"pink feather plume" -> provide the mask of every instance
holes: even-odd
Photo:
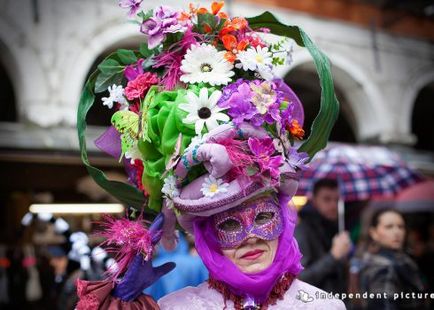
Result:
[[[109,253],[116,253],[115,260],[117,261],[118,267],[117,271],[110,275],[115,279],[116,279],[127,270],[129,264],[137,253],[142,253],[146,260],[151,259],[153,250],[152,239],[151,232],[142,224],[142,217],[135,221],[132,221],[125,218],[120,219],[105,215],[100,223],[102,229],[96,234],[107,239],[100,245],[105,247]]]

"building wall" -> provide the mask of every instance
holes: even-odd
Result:
[[[105,51],[129,41],[139,41],[141,37],[137,25],[127,22],[125,11],[117,6],[117,0],[99,0],[54,0],[24,1],[0,0],[2,9],[0,13],[0,61],[6,66],[14,85],[20,124],[32,124],[45,128],[74,128],[76,111],[82,86],[95,59]],[[387,143],[414,144],[414,138],[411,133],[411,115],[414,101],[420,89],[434,79],[434,51],[428,42],[396,36],[381,32],[375,34],[368,29],[340,22],[315,18],[295,12],[279,9],[275,14],[284,23],[300,25],[327,54],[333,65],[335,83],[344,93],[355,117],[354,131],[358,141],[374,140]],[[257,6],[253,3],[232,3],[231,15],[254,16],[268,8]],[[308,53],[303,49],[295,48],[293,65],[278,72],[282,77],[297,66],[312,67]],[[153,7],[160,3],[180,7],[182,1],[144,1],[143,5]],[[16,135],[20,137],[20,132],[27,129],[18,125]],[[5,140],[0,137],[0,144]]]

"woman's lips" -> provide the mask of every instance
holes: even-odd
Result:
[[[253,260],[257,259],[258,258],[262,255],[264,251],[262,250],[256,249],[258,250],[253,250],[246,253],[242,256],[241,257],[242,259]]]

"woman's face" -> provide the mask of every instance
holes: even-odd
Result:
[[[239,268],[241,272],[249,274],[250,273],[256,273],[264,270],[272,264],[277,250],[278,243],[278,239],[276,239],[269,241],[255,237],[246,239],[239,247],[231,249],[222,249],[223,254]]]
[[[283,220],[279,204],[275,198],[269,196],[265,196],[246,203],[236,208],[214,215],[212,219],[215,233],[223,254],[229,259],[244,273],[257,273],[269,267],[273,261],[277,250],[278,242],[278,238],[283,230]]]
[[[401,215],[395,212],[386,212],[380,215],[377,226],[370,229],[370,234],[372,239],[382,246],[388,248],[395,250],[400,250],[403,246],[405,235],[405,225],[404,220]]]

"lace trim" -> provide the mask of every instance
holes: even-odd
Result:
[[[278,300],[283,300],[285,294],[290,287],[292,283],[295,278],[295,276],[289,273],[285,273],[278,282],[273,288],[265,302],[261,304],[258,310],[265,310],[271,305],[275,305]],[[235,310],[243,310],[243,306],[244,298],[236,295],[232,293],[227,285],[223,282],[210,278],[208,281],[208,286],[216,290],[223,295],[224,299],[224,309],[228,308],[227,307],[227,300],[231,300],[234,304]]]

